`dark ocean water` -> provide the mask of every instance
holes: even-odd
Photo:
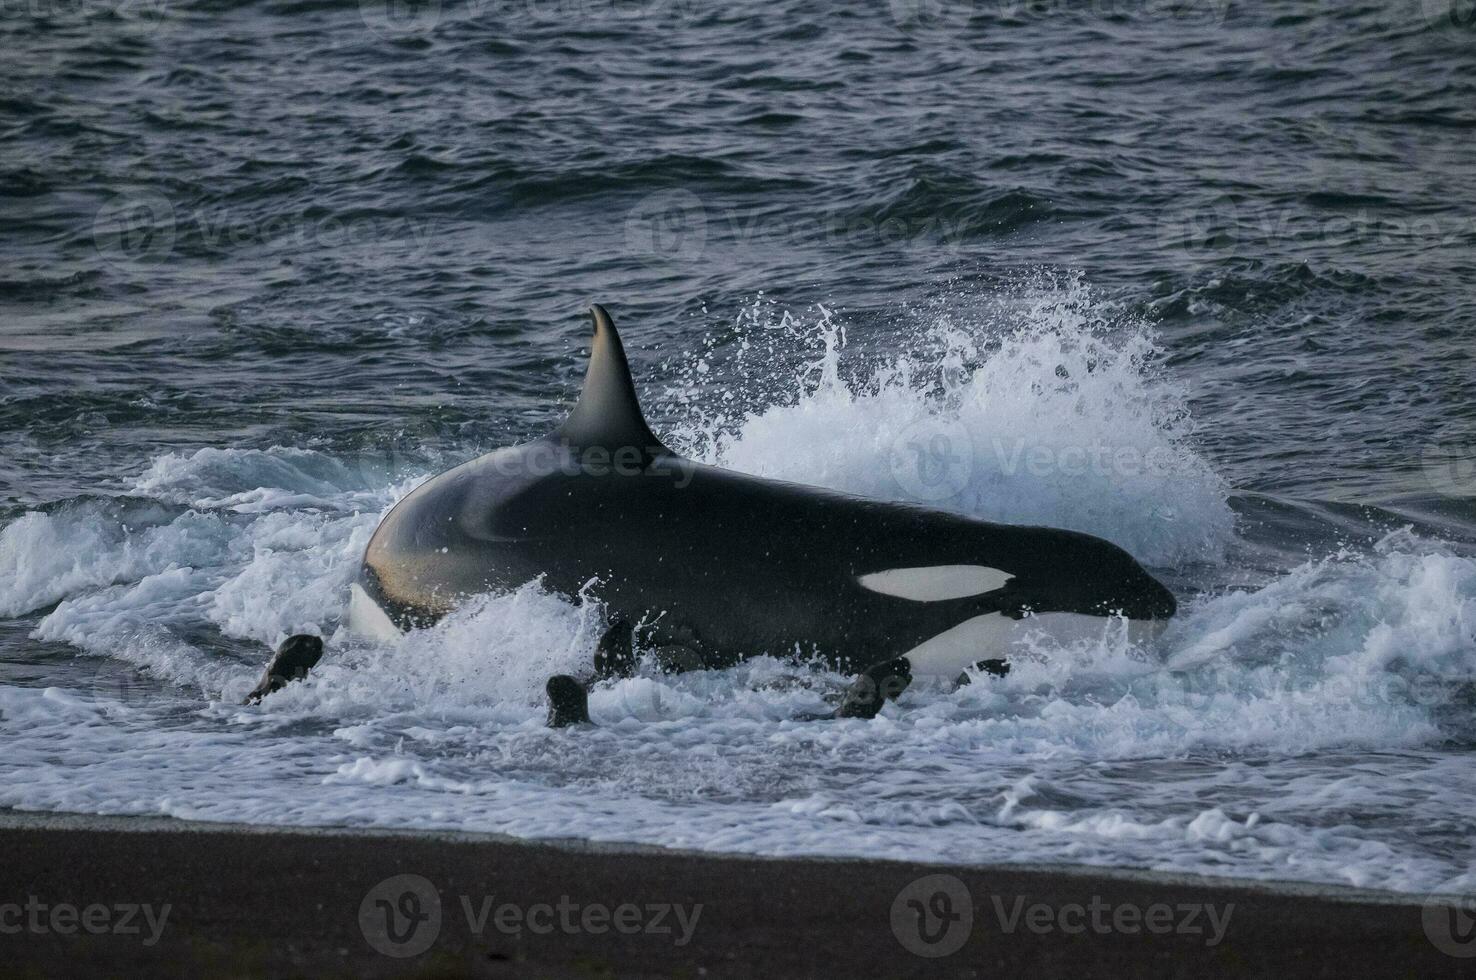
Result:
[[[13,746],[2,805],[308,822],[454,826],[794,853],[909,843],[940,857],[1080,860],[1420,889],[1473,886],[1476,632],[1476,12],[1466,0],[1371,3],[1087,2],[696,3],[691,0],[478,0],[421,3],[0,0],[0,671],[0,719]],[[487,648],[573,649],[590,638],[572,610],[532,593],[403,658],[344,645],[344,674],[253,717],[225,697],[286,631],[336,628],[347,575],[377,517],[416,476],[554,425],[577,391],[590,300],[615,312],[653,419],[685,446],[744,469],[1093,531],[1128,546],[1172,582],[1188,609],[1166,680],[1099,650],[1075,673],[1026,675],[998,695],[919,697],[912,714],[945,720],[806,739],[787,721],[808,690],[761,698],[745,673],[706,693],[651,679],[599,709],[630,722],[665,720],[711,769],[664,743],[570,745],[537,728],[535,708],[474,677]],[[889,463],[917,425],[984,453],[945,499]],[[140,767],[58,764],[54,740],[78,732],[74,755],[228,743],[174,783]],[[850,798],[846,758],[890,738],[922,755],[888,802]],[[1061,453],[1102,446],[1171,460],[1148,477],[1125,462],[1081,476]],[[294,783],[270,765],[287,730],[313,732]],[[1039,473],[1000,463],[1011,447],[1040,446],[1052,461]],[[419,747],[382,716],[425,707]],[[630,805],[590,818],[577,804],[592,788]],[[671,838],[670,807],[699,829]],[[338,702],[333,682],[377,691]],[[554,817],[508,816],[532,799]]]

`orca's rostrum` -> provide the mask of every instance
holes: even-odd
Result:
[[[634,624],[640,645],[686,650],[676,666],[722,667],[758,654],[818,656],[841,670],[895,662],[889,672],[955,675],[972,664],[1005,656],[1012,641],[1029,630],[1098,636],[1110,620],[1124,618],[1133,626],[1159,624],[1175,612],[1174,596],[1122,549],[1095,536],[1065,530],[995,524],[947,512],[735,473],[682,457],[661,444],[643,417],[620,339],[606,310],[594,305],[592,352],[581,397],[562,427],[542,439],[493,452],[443,473],[412,491],[388,513],[368,544],[350,607],[350,625],[358,632],[384,636],[433,623],[469,597],[542,578],[548,588],[569,597],[592,596],[602,602],[612,623]]]

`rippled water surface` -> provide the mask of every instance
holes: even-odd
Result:
[[[0,806],[311,824],[454,828],[759,852],[1088,863],[1425,891],[1476,888],[1476,263],[1476,28],[1465,3],[770,3],[445,1],[439,4],[36,1],[3,7],[0,122]],[[642,675],[594,693],[594,732],[542,727],[541,681],[590,657],[600,614],[529,586],[484,601],[391,649],[352,641],[340,628],[348,581],[382,512],[433,471],[555,426],[578,391],[589,300],[607,303],[621,325],[652,424],[686,452],[742,470],[1007,520],[1079,528],[1123,544],[1174,587],[1182,607],[1159,649],[1031,642],[1011,675],[952,691],[920,684],[873,722],[802,723],[846,678],[764,657],[722,674]],[[276,641],[304,629],[330,638],[314,677],[251,709],[237,706]]]

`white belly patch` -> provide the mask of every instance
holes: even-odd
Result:
[[[403,633],[385,612],[365,591],[359,584],[353,584],[350,588],[350,599],[347,618],[347,624],[350,631],[363,638],[380,642],[391,642],[402,637]]]
[[[904,654],[917,674],[955,677],[966,668],[984,659],[1007,659],[1015,644],[1030,634],[1043,632],[1055,642],[1063,645],[1084,641],[1099,641],[1112,629],[1121,629],[1124,620],[1070,613],[1045,613],[1014,621],[996,612],[974,617],[925,641]],[[1151,642],[1166,625],[1164,620],[1128,620],[1128,640],[1134,644]]]

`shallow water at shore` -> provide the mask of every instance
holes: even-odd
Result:
[[[904,854],[917,860],[1062,862],[1419,890],[1475,888],[1476,416],[1473,388],[1472,32],[1415,4],[1297,7],[908,8],[443,6],[431,19],[382,22],[360,4],[251,4],[227,12],[183,2],[163,9],[58,8],[6,20],[5,218],[0,311],[0,807],[289,824],[462,829],[770,854]],[[801,724],[845,678],[772,659],[711,675],[641,676],[595,693],[592,734],[544,730],[538,692],[544,677],[590,656],[599,615],[528,585],[389,649],[351,641],[340,629],[348,581],[379,516],[438,469],[551,428],[577,391],[588,300],[607,302],[623,329],[652,425],[684,452],[747,472],[1109,537],[1172,585],[1184,609],[1159,647],[1032,644],[1011,676],[954,691],[920,685],[873,723]],[[273,643],[301,629],[331,637],[323,668],[257,709],[238,708]]]

